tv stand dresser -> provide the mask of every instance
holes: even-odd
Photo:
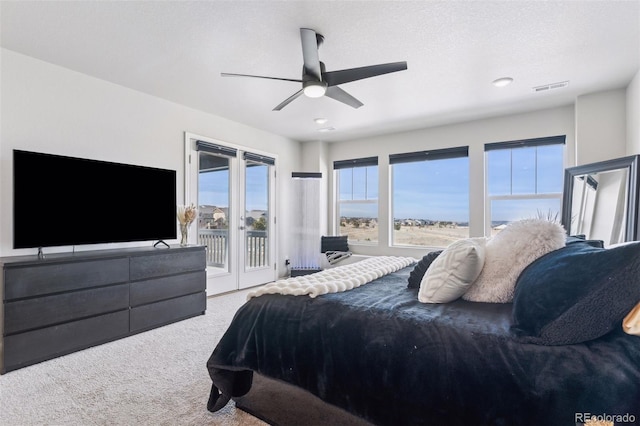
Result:
[[[206,255],[204,246],[172,246],[168,248],[147,247],[50,254],[40,260],[37,255],[0,258],[2,269],[0,288],[2,299],[0,314],[0,327],[2,334],[0,345],[0,374],[30,365],[205,313],[206,307]]]

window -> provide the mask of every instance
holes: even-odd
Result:
[[[392,245],[444,247],[457,240],[469,237],[469,170],[468,147],[453,148],[389,155],[392,175],[392,202],[393,232]]]
[[[348,235],[349,243],[374,243],[378,241],[378,161],[377,156],[359,159],[338,161],[334,162],[334,167],[338,193],[337,202],[338,231],[340,235]]]
[[[560,222],[563,185],[565,135],[553,137],[485,144],[487,180],[487,216],[492,235],[498,232],[508,223],[516,220],[528,218],[544,218]]]

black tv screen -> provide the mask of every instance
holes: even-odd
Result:
[[[74,245],[174,239],[177,233],[176,204],[176,171],[170,170],[17,150],[13,150],[14,215],[14,249]]]

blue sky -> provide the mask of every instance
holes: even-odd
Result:
[[[453,159],[393,164],[393,218],[403,219],[407,218],[467,222],[469,217],[469,161],[467,157]],[[491,195],[528,194],[562,192],[563,178],[563,145],[551,145],[534,148],[522,148],[487,152],[488,186]],[[378,217],[378,166],[351,168],[341,170],[340,189],[340,199],[374,200],[369,204],[344,204],[340,215],[356,217]],[[496,221],[509,221],[535,216],[537,212],[560,212],[561,200],[542,200],[494,201],[492,205],[492,219]],[[200,203],[226,207],[228,202],[229,173],[225,170],[217,172],[200,174]],[[266,166],[247,167],[248,210],[267,210]]]
[[[469,221],[469,162],[468,157],[450,159],[396,164],[392,166],[393,182],[393,216],[397,219],[424,219],[463,222]],[[487,152],[488,186],[491,195],[561,193],[563,188],[563,145],[551,145],[538,147],[491,151]],[[532,200],[497,200],[492,203],[492,221],[511,221],[536,215],[539,210],[542,214],[560,212],[561,200],[536,199]],[[377,167],[353,168],[353,177],[349,169],[341,170],[340,199],[363,199],[367,187],[369,191],[368,199],[377,199]],[[341,212],[342,216],[367,217],[377,217],[377,204],[345,204]]]
[[[404,163],[393,165],[393,218],[407,218],[467,222],[469,217],[469,197],[468,193],[469,181],[469,165],[468,156],[446,160]]]
[[[487,155],[488,185],[490,195],[523,195],[553,193],[562,193],[564,168],[563,161],[564,145],[549,145],[547,146],[533,147],[504,150],[489,151]],[[494,200],[492,206],[492,219],[499,221],[511,221],[524,218],[533,217],[538,213],[545,215],[549,213],[559,215],[561,210],[561,198],[551,199],[523,200],[511,201]]]
[[[221,170],[213,172],[200,173],[199,180],[199,204],[206,205],[211,205],[219,207],[228,207],[229,203],[229,170]],[[267,210],[268,204],[267,177],[268,166],[263,165],[246,168],[246,185],[247,191],[246,210]]]

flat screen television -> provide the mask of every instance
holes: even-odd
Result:
[[[26,248],[175,239],[177,234],[176,203],[176,171],[172,170],[109,162],[18,150],[13,150],[14,218],[14,249]]]

